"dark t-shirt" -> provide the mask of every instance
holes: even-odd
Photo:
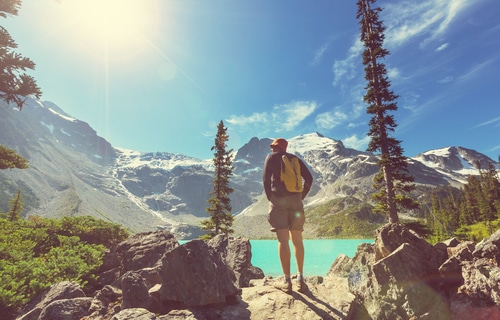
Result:
[[[272,193],[278,196],[283,196],[292,194],[292,192],[287,191],[282,181],[280,181],[280,176],[282,157],[285,153],[284,151],[279,151],[277,152],[273,152],[268,155],[265,160],[263,174],[263,180],[264,190],[268,199],[270,198],[271,193]],[[310,190],[312,183],[313,179],[311,174],[304,162],[299,158],[301,176],[303,177],[304,181],[304,188],[302,194],[302,199],[307,195]]]

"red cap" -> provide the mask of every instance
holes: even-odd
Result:
[[[282,150],[285,151],[286,151],[288,144],[288,142],[283,138],[277,138],[269,145],[272,147],[277,147]]]

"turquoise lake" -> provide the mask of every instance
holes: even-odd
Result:
[[[304,272],[304,276],[325,276],[329,270],[332,264],[340,254],[344,254],[351,258],[355,255],[358,245],[362,243],[373,243],[372,239],[331,239],[327,240],[304,240],[305,253]],[[252,265],[261,268],[266,276],[272,276],[274,277],[282,275],[282,271],[278,256],[277,240],[250,240],[252,251]],[[296,273],[297,271],[293,254],[293,247],[290,241],[290,246],[292,251],[291,268],[292,274]]]

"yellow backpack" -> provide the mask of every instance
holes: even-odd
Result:
[[[281,169],[280,179],[284,184],[287,191],[291,192],[298,193],[303,191],[303,186],[299,160],[296,156],[287,153],[282,156],[282,160]]]

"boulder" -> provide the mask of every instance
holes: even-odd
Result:
[[[264,274],[261,269],[251,265],[252,254],[250,241],[241,237],[234,238],[227,235],[218,235],[210,240],[208,244],[211,250],[220,256],[225,263],[233,273],[235,278],[235,285],[240,288],[248,287],[251,279],[260,279],[264,278]]]
[[[52,302],[63,299],[70,299],[86,297],[85,293],[83,291],[78,283],[66,281],[67,282],[61,282],[53,285],[49,288],[36,296],[20,311],[19,316],[15,319],[22,320],[38,320],[41,314],[47,306],[49,306]]]
[[[88,315],[88,311],[92,301],[92,298],[88,297],[79,297],[81,298],[66,299],[62,299],[54,301],[45,307],[40,314],[37,320],[80,320]]]
[[[462,292],[459,292],[451,297],[450,302],[451,316],[453,320],[461,320],[482,319],[489,320],[500,319],[500,310],[498,305],[487,304],[483,303],[479,303],[473,299],[467,294]]]
[[[122,302],[121,305],[121,309],[138,308],[150,309],[153,302],[147,286],[144,279],[140,275],[138,272],[130,271],[121,277]]]
[[[461,284],[462,286],[464,280],[462,274],[462,263],[465,261],[472,261],[473,258],[472,253],[474,250],[474,243],[470,241],[466,241],[461,243],[454,247],[448,249],[447,251],[450,256],[439,268],[438,270],[443,280],[443,284],[450,292],[455,291]]]
[[[120,299],[121,301],[122,293],[120,289],[109,285],[105,285],[102,289],[95,292],[91,305],[89,309],[89,315],[85,320],[92,320],[109,319],[114,314],[115,314],[121,310],[121,304],[119,303]]]
[[[119,312],[112,317],[111,320],[132,320],[130,319],[139,320],[154,320],[158,319],[156,315],[146,309],[142,308],[132,308],[130,309],[126,309]]]
[[[400,246],[405,243],[410,244],[418,248],[426,259],[426,265],[431,269],[435,270],[448,258],[446,254],[437,249],[424,239],[412,230],[400,224],[394,223],[392,224],[387,224],[379,228],[375,232],[375,239],[374,244],[376,256],[375,259],[379,260],[392,253]]]
[[[157,232],[142,233],[134,236],[122,242],[117,246],[116,251],[121,258],[121,266],[122,274],[128,271],[133,271],[155,266],[160,261],[165,253],[179,246],[179,244],[175,237],[168,231],[155,231]]]
[[[160,273],[162,280],[161,288],[159,292],[162,303],[168,305],[172,308],[179,308],[199,306],[203,306],[213,304],[224,303],[238,295],[240,291],[234,284],[234,275],[218,254],[214,253],[204,241],[200,240],[193,240],[166,253],[163,258]]]
[[[116,281],[124,274],[128,271],[135,271],[158,266],[164,254],[180,245],[175,237],[167,230],[160,231],[141,233],[135,235],[113,247],[105,254],[103,264],[99,270],[99,283],[101,287],[111,284]]]
[[[363,305],[370,316],[374,319],[398,318],[407,319],[413,317],[426,317],[430,319],[437,317],[444,319],[449,318],[449,309],[440,289],[440,279],[438,268],[446,258],[445,252],[434,247],[411,230],[399,224],[388,224],[375,231],[375,240],[373,244],[360,245],[356,254],[350,262],[344,257],[340,258],[346,262],[343,268],[338,266],[339,262],[334,263],[335,269],[330,270],[329,275],[347,275],[349,289]]]
[[[473,253],[474,257],[481,258],[485,258],[495,260],[497,264],[500,264],[500,228],[490,237],[484,240],[477,244]]]
[[[476,260],[463,262],[462,272],[464,280],[464,284],[460,288],[461,292],[466,292],[469,297],[478,304],[491,305],[500,305],[500,269],[495,260],[485,258],[481,258]]]

